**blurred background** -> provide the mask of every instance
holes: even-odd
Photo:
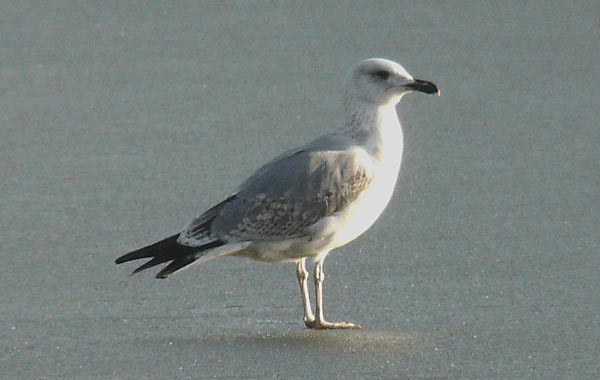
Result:
[[[74,1],[4,1],[0,17],[0,379],[190,379],[309,379],[595,379],[600,377],[600,169],[599,87],[600,71],[600,5],[593,1],[368,2]],[[398,60],[413,76],[433,81],[441,88],[441,98],[411,94],[397,107],[405,135],[405,154],[395,196],[381,219],[361,238],[329,255],[326,263],[325,302],[327,318],[363,323],[362,331],[305,331],[293,265],[267,265],[236,258],[214,261],[159,282],[151,272],[129,277],[134,265],[114,266],[115,257],[180,230],[190,219],[231,192],[251,172],[277,154],[342,125],[341,91],[344,74],[353,63],[371,56]]]

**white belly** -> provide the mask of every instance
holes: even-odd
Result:
[[[332,216],[329,227],[333,233],[330,245],[330,250],[348,243],[362,234],[373,225],[385,209],[392,197],[400,167],[400,159],[396,164],[391,167],[381,167],[376,169],[375,175],[370,187],[361,193],[348,207]]]

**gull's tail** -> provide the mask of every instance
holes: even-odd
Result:
[[[193,263],[203,256],[203,252],[225,245],[226,243],[218,239],[197,247],[193,247],[181,245],[177,241],[179,234],[176,234],[153,244],[128,253],[116,259],[114,263],[119,264],[138,259],[150,258],[152,259],[137,268],[131,273],[132,275],[139,272],[169,261],[171,262],[157,274],[156,278],[163,279],[167,277],[171,274]]]

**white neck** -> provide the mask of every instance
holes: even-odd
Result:
[[[363,147],[370,154],[375,158],[379,160],[393,160],[398,159],[398,165],[402,155],[403,145],[403,135],[396,111],[394,102],[379,106],[367,103],[354,101],[347,101],[346,106],[347,122],[344,128],[345,132],[350,133],[354,141]]]

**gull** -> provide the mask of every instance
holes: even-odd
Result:
[[[379,217],[391,199],[400,170],[403,148],[403,134],[395,107],[405,94],[416,91],[428,94],[441,94],[433,82],[413,78],[399,63],[379,58],[371,58],[354,64],[346,75],[344,92],[345,122],[341,127],[326,134],[305,145],[286,151],[258,169],[230,195],[191,221],[181,232],[150,245],[128,253],[115,260],[117,264],[140,259],[150,259],[133,271],[131,275],[161,264],[168,263],[155,277],[163,279],[193,264],[199,264],[220,257],[239,256],[270,263],[291,262],[296,263],[296,273],[303,303],[305,327],[314,329],[362,328],[360,324],[348,322],[329,322],[324,319],[323,304],[324,261],[329,252],[352,241],[366,231]],[[307,284],[309,273],[306,268],[306,259],[314,261],[315,311],[313,315]]]

